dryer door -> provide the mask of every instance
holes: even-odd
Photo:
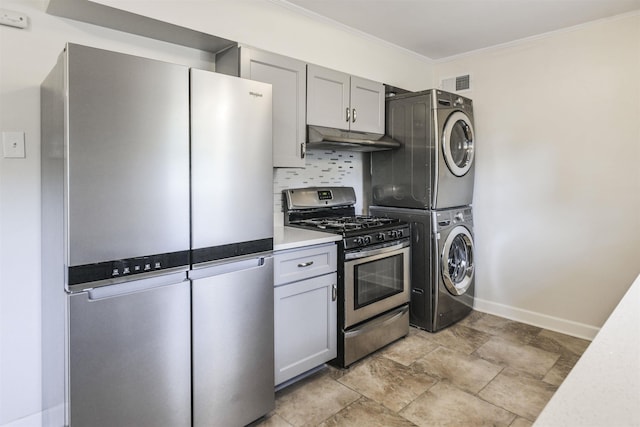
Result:
[[[442,147],[446,163],[450,171],[456,176],[460,177],[464,175],[468,172],[472,165],[474,157],[474,133],[471,121],[467,115],[460,111],[456,111],[447,118],[442,136]]]
[[[450,293],[456,296],[464,294],[470,286],[472,282],[474,273],[473,256],[474,248],[473,239],[469,231],[466,227],[459,225],[454,228],[449,234],[444,244],[441,256],[441,274],[443,282]]]

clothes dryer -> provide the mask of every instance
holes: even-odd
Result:
[[[472,210],[470,206],[434,211],[415,209],[370,206],[371,214],[380,217],[397,218],[410,224],[412,242],[410,318],[410,324],[431,332],[435,332],[453,324],[465,317],[472,311],[475,291],[474,248]]]
[[[472,205],[474,181],[475,136],[473,118],[473,106],[471,100],[455,94],[433,89],[425,91],[400,95],[388,99],[386,105],[386,133],[403,145],[399,149],[372,153],[372,199],[374,205],[435,210]]]

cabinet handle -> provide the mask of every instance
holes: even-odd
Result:
[[[306,154],[306,145],[303,141],[300,145],[300,156],[303,160],[305,158]]]
[[[300,267],[301,268],[310,266],[315,262],[311,261],[306,262],[300,263],[299,262],[298,267]]]
[[[332,284],[332,301],[336,301],[337,297],[337,286],[336,284]]]
[[[352,122],[354,123],[356,122],[357,116],[356,110],[354,107],[352,114]]]
[[[349,122],[350,120],[350,109],[348,106],[346,109],[346,121]]]

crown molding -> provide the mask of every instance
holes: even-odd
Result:
[[[293,12],[307,17],[315,21],[328,25],[355,36],[378,44],[384,47],[392,48],[425,63],[433,66],[434,60],[426,56],[420,54],[413,51],[359,30],[317,13],[293,4],[286,0],[267,0],[274,4],[287,9]]]

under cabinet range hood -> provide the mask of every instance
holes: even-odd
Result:
[[[326,127],[307,125],[307,148],[311,149],[320,148],[338,149],[352,151],[367,152],[389,150],[399,148],[401,143],[383,134],[368,133],[349,131]]]

